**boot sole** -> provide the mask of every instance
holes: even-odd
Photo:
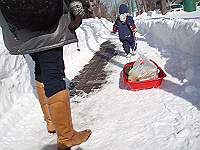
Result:
[[[83,142],[79,144],[75,145],[74,146],[80,145],[81,144],[87,141],[91,135],[93,133],[91,132],[87,139]],[[64,149],[57,149],[60,150],[71,150],[71,147]],[[72,146],[72,147],[73,147],[73,146]]]
[[[71,147],[64,149],[57,149],[60,150],[71,150]]]
[[[86,142],[88,140],[92,133],[93,132],[91,132],[87,139],[83,142]]]
[[[57,133],[56,132],[55,130],[53,131],[48,131],[48,133],[53,134]]]

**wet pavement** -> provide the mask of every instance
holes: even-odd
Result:
[[[93,58],[89,61],[89,63],[85,65],[83,69],[81,70],[79,75],[75,76],[71,81],[74,85],[76,89],[76,95],[82,96],[83,92],[88,94],[88,93],[92,92],[97,89],[100,89],[102,85],[106,83],[106,78],[108,74],[109,73],[104,70],[105,67],[112,58],[117,55],[117,53],[114,48],[115,48],[115,45],[110,43],[112,42],[111,41],[107,41],[103,43],[102,43],[100,47],[100,50],[95,53]]]

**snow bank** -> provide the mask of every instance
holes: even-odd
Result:
[[[151,47],[158,48],[162,56],[168,59],[164,69],[171,75],[177,78],[182,81],[186,85],[185,92],[192,94],[198,94],[200,90],[200,66],[200,44],[199,40],[200,36],[200,11],[193,12],[187,13],[189,12],[180,12],[168,13],[164,16],[160,14],[155,13],[144,13],[136,18],[135,21],[139,33],[145,36],[148,43]]]
[[[23,56],[11,56],[6,49],[3,44],[1,38],[0,53],[0,92],[0,98],[1,96],[0,103],[0,117],[1,119],[2,115],[11,109],[13,104],[20,98],[20,96],[26,94],[24,93],[32,92],[32,87],[30,81],[31,83],[30,68],[31,70],[33,69],[28,66],[29,65],[26,61]],[[25,76],[26,78],[23,77]]]
[[[1,34],[0,39],[0,72],[0,105],[0,131],[2,135],[12,128],[14,123],[15,125],[29,110],[34,104],[34,102],[30,102],[30,97],[23,96],[29,93],[33,93],[33,85],[32,87],[34,81],[33,76],[33,64],[32,64],[29,56],[25,56],[27,57],[26,59],[22,56],[14,56],[10,55],[4,46],[2,36]],[[5,117],[6,112],[11,112],[6,116]]]
[[[170,12],[170,15],[166,14],[165,16],[159,15],[155,18],[155,12],[153,16],[154,17],[152,17],[145,13],[142,14],[142,19],[140,15],[139,17],[135,19],[136,24],[139,32],[147,36],[147,40],[153,43],[157,43],[158,41],[162,43],[161,45],[166,47],[167,48],[171,47],[174,49],[180,50],[186,53],[191,54],[195,56],[197,55],[200,56],[199,50],[200,43],[197,41],[199,41],[200,33],[200,20],[199,22],[200,15],[200,11],[197,12],[193,12],[198,15],[197,16],[189,19],[190,18],[185,18],[180,16],[178,17],[173,17]]]

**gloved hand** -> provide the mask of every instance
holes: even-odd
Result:
[[[117,34],[115,33],[117,32],[113,31],[110,33]]]
[[[74,20],[68,25],[68,28],[71,30],[75,30],[81,25],[82,21],[82,15],[78,15],[80,14],[76,15]]]
[[[71,15],[71,19],[72,21],[68,26],[69,29],[71,30],[75,30],[81,25],[83,16],[84,16],[84,10],[82,4],[80,0],[73,0],[72,2],[71,0],[69,7]]]
[[[135,29],[132,30],[132,31],[134,34],[135,35],[137,31],[136,27]]]

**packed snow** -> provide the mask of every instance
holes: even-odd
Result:
[[[154,88],[146,90],[133,91],[122,81],[122,70],[127,61],[121,44],[117,34],[111,34],[113,23],[110,22],[103,18],[99,19],[95,18],[83,20],[83,24],[76,30],[79,41],[78,44],[81,50],[77,51],[77,43],[64,46],[64,53],[66,77],[70,80],[74,78],[88,61],[93,57],[95,52],[99,50],[100,44],[108,40],[116,45],[115,51],[119,54],[111,60],[105,68],[106,71],[111,71],[107,78],[107,83],[102,88],[82,97],[75,96],[70,98],[71,102],[72,117],[75,130],[79,131],[88,128],[92,129],[92,134],[86,143],[72,147],[72,150],[111,150],[158,149],[200,149],[200,43],[200,11],[192,12],[172,12],[162,15],[154,11],[154,12],[145,13],[134,18],[138,31],[136,35],[139,50],[148,58],[154,61],[163,69],[167,76],[163,80],[159,88]],[[36,91],[34,83],[34,64],[29,55],[21,56],[11,56],[5,48],[1,34],[0,39],[0,120],[0,150],[56,150],[56,135],[49,134],[46,130],[46,124],[36,95]],[[136,54],[130,60],[135,61],[140,55]]]

